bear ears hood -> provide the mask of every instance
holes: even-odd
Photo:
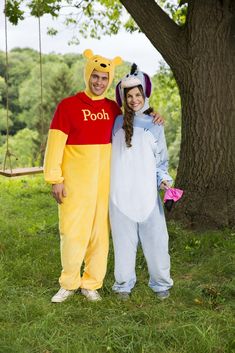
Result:
[[[94,55],[92,50],[90,49],[86,49],[83,53],[84,58],[88,59],[87,60],[85,64],[84,71],[84,78],[86,86],[86,90],[85,91],[88,96],[93,99],[100,99],[104,98],[109,87],[111,86],[114,76],[115,67],[121,64],[122,63],[122,59],[118,56],[113,59],[108,59],[103,57],[99,55]],[[102,95],[103,96],[96,96],[90,91],[89,84],[90,77],[92,73],[95,70],[101,72],[108,73],[109,75],[109,80],[108,85],[105,91]]]

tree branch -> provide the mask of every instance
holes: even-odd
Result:
[[[180,28],[161,8],[154,0],[120,0],[123,5],[127,10],[136,22],[142,31],[147,37],[151,42],[155,48],[159,51],[165,60],[173,70],[177,66],[177,62],[186,55],[186,48],[183,28]]]

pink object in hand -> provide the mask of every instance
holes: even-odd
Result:
[[[168,210],[166,211],[171,211],[171,210],[173,206],[174,202],[178,201],[182,196],[183,194],[183,190],[174,188],[168,188],[165,192],[163,202],[164,200],[165,208]]]
[[[173,200],[175,202],[179,200],[182,196],[183,194],[183,190],[175,188],[171,188],[167,189],[167,190],[164,195],[164,200],[163,198],[164,203],[168,200]]]

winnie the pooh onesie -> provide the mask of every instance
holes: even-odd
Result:
[[[104,97],[106,92],[113,80],[115,66],[121,64],[121,58],[117,57],[111,60],[93,54],[92,50],[85,50],[84,57],[87,59],[84,72],[86,87],[85,91],[64,99],[59,103],[50,126],[44,164],[44,172],[45,180],[51,184],[65,183],[66,196],[59,206],[59,223],[61,246],[61,252],[62,272],[59,280],[61,288],[68,290],[75,290],[80,287],[91,290],[101,289],[106,271],[109,236],[108,207],[109,192],[111,140],[112,129],[116,116],[120,114],[120,109],[115,102]],[[108,73],[109,79],[108,86],[101,96],[94,95],[89,87],[89,80],[93,70]],[[85,265],[82,277],[80,273],[83,260]]]

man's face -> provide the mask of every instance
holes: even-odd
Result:
[[[109,82],[109,74],[107,73],[94,70],[93,71],[89,80],[89,88],[92,93],[97,96],[99,96],[103,94],[107,87]]]

